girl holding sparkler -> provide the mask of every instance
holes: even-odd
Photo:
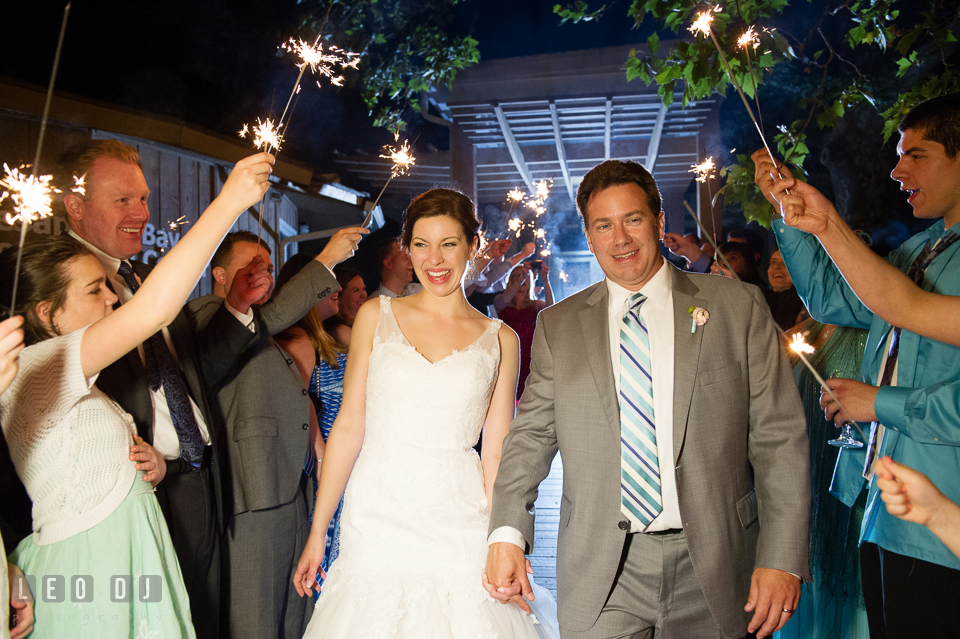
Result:
[[[262,152],[238,162],[221,191],[196,224],[144,280],[141,292],[113,312],[116,296],[107,288],[102,265],[83,245],[67,236],[52,236],[27,244],[22,252],[19,302],[14,311],[24,317],[27,347],[20,355],[20,373],[0,399],[0,417],[14,464],[33,501],[33,535],[22,542],[10,557],[29,576],[63,575],[72,594],[69,601],[40,600],[33,637],[127,637],[131,636],[194,637],[186,591],[167,528],[152,489],[164,477],[166,464],[153,448],[137,438],[132,418],[94,385],[99,372],[170,323],[177,315],[226,232],[244,210],[259,201],[267,189],[273,156]],[[14,251],[0,255],[3,289],[13,285]]]

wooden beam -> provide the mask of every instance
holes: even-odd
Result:
[[[611,144],[612,122],[612,97],[607,97],[605,101],[605,119],[604,142],[604,159],[609,160],[611,156]]]
[[[659,150],[667,108],[661,103],[648,149],[647,156],[644,166],[652,175]]]
[[[498,103],[494,103],[493,107],[503,135],[506,146],[515,165],[526,185],[530,193],[535,192],[534,182],[528,166],[525,161],[521,150],[502,109]]]
[[[558,159],[561,171],[571,203],[575,201],[574,191],[568,166],[559,124],[558,114],[555,102],[551,100],[549,105]]]

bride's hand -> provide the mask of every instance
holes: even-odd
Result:
[[[326,574],[321,567],[325,549],[323,539],[318,544],[312,533],[309,538],[299,561],[293,578],[293,582],[298,593],[302,597],[315,591],[318,595],[321,589],[316,580],[316,575],[318,571],[322,578],[326,579]]]

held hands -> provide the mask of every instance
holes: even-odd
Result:
[[[258,203],[269,188],[269,178],[276,158],[271,154],[264,152],[252,155],[237,162],[217,198],[238,211],[238,215],[249,207]]]
[[[368,234],[369,230],[362,227],[351,227],[342,229],[332,236],[323,250],[317,259],[330,269],[352,256],[357,248],[364,235]]]
[[[273,278],[270,266],[262,256],[258,254],[247,265],[236,272],[230,288],[227,292],[226,301],[231,307],[242,313],[246,314],[249,310],[250,306],[262,299],[268,292],[273,284]]]
[[[318,529],[315,524],[311,530],[307,543],[302,553],[293,578],[293,582],[298,593],[302,597],[309,593],[319,594],[321,589],[316,580],[316,575],[319,570],[322,579],[326,579],[326,574],[321,567],[325,551],[325,540],[323,535],[315,535],[313,531]],[[325,534],[326,526],[322,528]]]
[[[800,600],[800,580],[795,576],[784,571],[767,568],[756,568],[752,576],[750,592],[747,603],[744,609],[748,612],[754,611],[754,615],[748,627],[748,632],[756,632],[758,639],[769,636],[781,628],[790,619]]]
[[[158,453],[154,447],[146,443],[139,436],[135,436],[135,440],[136,444],[130,448],[130,460],[137,462],[136,469],[147,471],[142,480],[151,482],[154,487],[158,485],[165,475],[166,469],[166,463],[162,456]]]
[[[839,427],[845,419],[860,422],[869,422],[877,420],[874,405],[879,387],[863,383],[856,380],[840,378],[825,379],[826,385],[833,393],[847,411],[842,413],[840,406],[825,390],[821,390],[820,406],[824,408],[825,419],[834,421]]]
[[[18,357],[24,346],[24,334],[21,327],[24,320],[19,316],[14,316],[0,323],[0,393],[4,392],[16,375],[18,368]]]
[[[533,574],[529,561],[524,557],[523,550],[517,545],[507,542],[498,542],[490,545],[486,566],[482,576],[482,584],[491,597],[503,604],[514,603],[527,613],[531,612],[530,607],[527,601],[534,601],[534,595],[526,574]]]

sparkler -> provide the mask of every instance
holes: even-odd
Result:
[[[826,385],[825,381],[804,355],[815,353],[815,348],[811,345],[805,342],[803,334],[798,332],[793,334],[792,341],[789,342],[788,346],[791,351],[799,356],[800,359],[809,370],[816,380],[820,385],[838,405],[843,412],[847,412],[846,409],[830,388]],[[854,421],[850,422],[856,427],[864,441],[868,441],[862,430]]]
[[[688,203],[684,201],[684,205],[691,216],[695,221],[700,229],[702,236],[707,239],[714,249],[716,259],[721,260],[730,272],[733,278],[738,281],[742,281],[730,264],[725,256],[720,251],[716,242],[711,236]]]
[[[759,134],[765,148],[775,167],[777,167],[777,163],[765,137],[761,126],[753,112],[739,82],[733,72],[712,28],[712,24],[714,19],[713,12],[721,10],[718,4],[713,10],[709,9],[698,14],[698,18],[688,27],[691,32],[710,37],[714,44],[731,82],[734,86]],[[778,169],[778,174],[783,178]],[[775,210],[774,215],[778,215]]]
[[[398,176],[403,175],[415,164],[416,159],[411,153],[408,140],[405,140],[399,148],[389,145],[384,146],[380,158],[392,160],[393,165],[390,175],[381,190],[367,214],[361,226],[368,229],[372,219],[373,212],[384,193],[387,187],[394,178]],[[399,142],[399,132],[397,131],[394,136],[395,142]]]
[[[4,168],[7,174],[3,181],[3,186],[10,189],[16,195],[9,195],[14,203],[17,216],[6,215],[7,224],[12,224],[12,220],[20,219],[21,230],[14,274],[10,314],[14,314],[17,292],[21,259],[28,225],[34,220],[51,214],[50,206],[53,192],[60,192],[49,186],[50,176],[35,177],[40,158],[56,78],[70,10],[72,2],[67,2],[64,12],[41,121],[35,155],[30,178],[24,182],[16,168],[12,172],[4,163]],[[0,202],[9,194],[4,192]],[[42,184],[42,188],[37,185]]]
[[[297,55],[300,60],[297,64],[300,71],[284,109],[275,126],[269,118],[263,122],[258,119],[257,125],[253,129],[253,141],[257,149],[278,152],[289,120],[285,124],[284,119],[292,112],[291,105],[295,96],[299,94],[302,78],[308,68],[313,72],[326,77],[336,86],[342,86],[344,78],[334,70],[338,65],[341,71],[346,68],[356,69],[359,63],[359,54],[348,52],[333,46],[328,46],[326,52],[320,43],[321,35],[319,33],[312,45],[301,39],[290,39],[279,47]],[[258,208],[258,248],[260,243],[263,221],[263,209],[266,193]],[[246,123],[238,134],[244,139],[251,131]],[[319,79],[316,85],[321,86]]]

